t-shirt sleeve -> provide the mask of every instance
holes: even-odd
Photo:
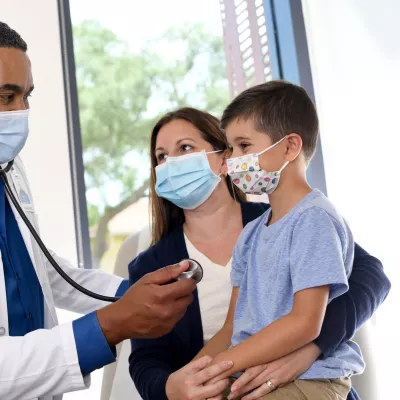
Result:
[[[329,300],[339,296],[348,290],[348,277],[350,273],[351,265],[353,260],[348,260],[349,246],[353,246],[351,235],[350,231],[347,231],[346,226],[322,209],[318,207],[311,207],[303,212],[298,219],[294,227],[290,250],[290,269],[294,293],[309,288],[327,285],[331,286]]]

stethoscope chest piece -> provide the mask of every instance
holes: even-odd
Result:
[[[191,278],[195,280],[197,285],[202,279],[203,277],[203,269],[200,264],[196,261],[192,259],[186,259],[181,261],[187,261],[189,262],[189,266],[188,270],[184,272],[177,278],[175,279],[179,280],[184,279]]]

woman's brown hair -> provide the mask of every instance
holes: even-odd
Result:
[[[182,209],[165,199],[158,197],[155,189],[156,183],[156,176],[155,169],[157,165],[157,159],[155,153],[156,143],[158,134],[162,127],[172,121],[177,120],[184,120],[195,126],[201,133],[203,138],[212,145],[214,150],[226,150],[228,147],[226,137],[219,127],[219,120],[210,114],[190,107],[186,107],[166,114],[157,122],[152,131],[150,145],[151,172],[150,183],[150,197],[152,236],[152,245],[156,243],[167,235],[176,227],[184,223],[184,214]],[[246,202],[245,195],[234,185],[228,182],[228,188],[231,196],[241,202]]]

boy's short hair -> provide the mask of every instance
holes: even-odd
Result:
[[[221,119],[221,127],[223,130],[233,121],[240,118],[249,119],[253,119],[255,128],[259,131],[265,133],[271,138],[274,143],[291,133],[296,133],[302,138],[303,144],[303,150],[307,160],[311,159],[315,151],[318,137],[318,117],[314,104],[304,89],[298,86],[285,81],[272,81],[252,87],[246,90],[237,96],[226,108]]]

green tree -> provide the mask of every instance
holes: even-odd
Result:
[[[222,38],[210,34],[202,24],[189,24],[169,30],[157,40],[149,41],[140,53],[134,53],[112,32],[94,21],[85,21],[74,27],[74,39],[85,171],[86,190],[95,189],[101,202],[97,215],[93,209],[93,205],[88,205],[91,214],[90,223],[98,226],[92,252],[95,265],[99,265],[101,259],[107,248],[107,227],[110,219],[143,196],[148,188],[148,180],[139,180],[137,170],[131,165],[138,153],[146,154],[151,128],[162,113],[182,106],[191,105],[219,115],[228,101],[228,86],[225,70]],[[119,185],[117,203],[111,203],[109,193],[111,182]],[[170,55],[166,57],[161,54],[171,48]]]

